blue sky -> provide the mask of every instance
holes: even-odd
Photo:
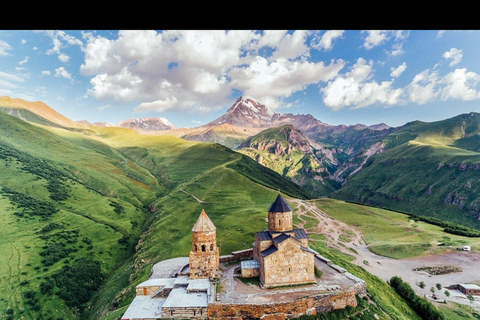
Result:
[[[435,121],[471,111],[480,112],[480,31],[441,30],[296,30],[164,31],[130,30],[126,31],[90,30],[22,31],[0,30],[0,94],[29,101],[42,101],[73,120],[104,121],[116,123],[128,118],[165,117],[177,127],[194,127],[208,122],[222,115],[241,94],[255,98],[277,112],[308,113],[329,124],[350,124],[363,123],[369,125],[382,122],[392,126],[398,126],[414,120]]]

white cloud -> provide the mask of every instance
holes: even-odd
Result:
[[[390,76],[394,78],[397,78],[406,70],[407,66],[406,62],[403,62],[401,65],[396,68],[390,68],[391,71]]]
[[[373,48],[381,44],[389,39],[389,36],[390,32],[386,30],[371,30],[367,31],[363,31],[368,34],[366,38],[363,46],[368,50]]]
[[[480,80],[480,75],[474,72],[469,72],[464,68],[460,69],[457,69],[449,73],[442,78],[439,82],[445,86],[442,89],[441,96],[442,100],[455,99],[465,101],[475,100],[480,98],[480,92],[476,89],[477,85]]]
[[[339,70],[343,68],[344,64],[343,60],[333,61],[326,67],[323,62],[294,61],[282,60],[271,62],[262,57],[258,56],[248,67],[237,67],[232,69],[229,74],[232,80],[232,86],[241,91],[246,95],[253,96],[270,107],[275,108],[281,106],[279,99],[288,97],[293,93],[305,89],[307,85],[328,81],[337,75]]]
[[[394,32],[393,38],[394,43],[393,43],[391,51],[387,52],[392,56],[396,56],[400,55],[404,53],[403,46],[405,42],[408,38],[410,34],[410,31],[398,30]]]
[[[57,100],[60,101],[65,101],[65,97],[60,95],[58,97],[57,95]]]
[[[439,92],[437,87],[439,79],[439,75],[437,70],[429,71],[431,70],[427,69],[418,74],[414,77],[412,81],[405,89],[408,101],[419,104],[424,104],[432,100],[438,96]]]
[[[13,74],[0,71],[0,88],[3,88],[5,92],[9,91],[8,95],[12,95],[11,89],[19,88],[17,83],[21,83],[25,81],[21,76]]]
[[[0,57],[9,55],[10,54],[6,51],[12,50],[12,47],[6,42],[2,40],[0,40]]]
[[[315,39],[311,42],[311,46],[316,49],[320,49],[329,50],[333,48],[333,42],[336,38],[340,38],[344,34],[344,30],[331,30],[325,32],[320,39]]]
[[[63,53],[62,53],[60,54],[59,54],[58,58],[61,62],[65,63],[69,61],[70,57],[67,55]]]
[[[306,43],[307,31],[298,30],[291,34],[286,34],[277,42],[276,46],[277,50],[272,54],[272,59],[294,59],[300,56],[308,55],[309,49]]]
[[[410,34],[410,31],[400,30],[370,30],[368,31],[362,31],[362,33],[366,33],[367,35],[364,42],[363,47],[369,50],[373,48],[384,44],[392,40],[394,41],[390,50],[386,50],[386,53],[391,56],[397,56],[404,53],[403,46],[405,42],[408,38]]]
[[[436,37],[439,38],[441,38],[445,32],[445,30],[439,30]]]
[[[29,57],[28,56],[26,57],[21,61],[18,62],[19,65],[21,65],[25,64],[29,61]]]
[[[27,42],[25,39],[21,39],[21,43],[24,44]]]
[[[39,49],[35,46],[31,48],[33,49],[31,50],[37,51]]]
[[[162,32],[137,30],[139,31],[119,31],[117,39],[108,39],[101,36],[86,35],[85,59],[80,68],[81,74],[93,76],[88,94],[100,100],[111,99],[118,102],[138,102],[137,112],[149,110],[161,111],[166,109],[181,110],[187,109],[200,112],[221,108],[230,102],[229,96],[234,88],[246,94],[257,94],[278,104],[279,100],[290,95],[297,90],[301,90],[310,84],[326,81],[337,74],[343,66],[343,61],[332,62],[326,67],[323,62],[315,63],[309,61],[309,48],[305,41],[310,32],[298,31],[291,33],[284,31],[268,31],[262,32],[248,31],[168,31]],[[267,73],[256,79],[249,79],[247,74],[258,73],[261,68]],[[271,56],[261,57],[258,52],[266,47],[270,48]],[[259,89],[259,84],[266,86]]]
[[[61,49],[71,46],[78,46],[84,52],[84,45],[82,41],[71,35],[62,30],[58,31],[50,31],[52,30],[46,32],[48,36],[50,36],[52,40],[53,47],[46,51],[47,55],[57,54],[60,61],[64,63],[68,62],[70,58],[69,56],[61,52]]]
[[[364,58],[359,58],[355,64],[349,69],[351,70],[343,75],[339,75],[333,80],[328,82],[327,86],[321,89],[323,101],[326,105],[334,110],[338,110],[345,107],[358,108],[365,107],[376,103],[380,103],[388,105],[393,105],[401,103],[401,97],[403,93],[403,89],[395,89],[392,85],[392,81],[384,81],[379,84],[375,81],[371,80],[372,76],[373,65],[372,61],[367,62]]]
[[[447,60],[451,60],[449,66],[453,66],[461,62],[463,55],[462,50],[460,50],[456,48],[451,48],[451,49],[443,54],[443,57]]]
[[[71,80],[73,83],[73,79],[71,74],[63,67],[58,67],[60,68],[55,69],[55,77],[62,77]]]
[[[169,109],[174,108],[177,102],[176,97],[171,97],[173,98],[167,98],[163,100],[159,100],[151,102],[143,103],[142,103],[133,110],[136,112],[141,112],[152,111],[159,112],[159,113]]]
[[[47,76],[51,75],[51,72],[47,70],[45,70],[41,72],[42,77],[43,76]]]
[[[11,81],[20,82],[24,82],[24,79],[20,76],[8,73],[1,71],[0,72],[0,78],[2,78]]]

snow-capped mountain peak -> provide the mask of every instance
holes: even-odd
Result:
[[[208,124],[211,125],[232,124],[241,127],[268,127],[271,123],[272,117],[276,114],[271,110],[252,97],[246,96],[242,96],[236,100],[236,101],[227,111],[224,115]]]
[[[168,121],[165,117],[161,117],[157,118],[147,118],[137,119],[131,118],[133,119],[124,120],[115,126],[132,129],[139,131],[157,131],[175,129],[175,126]]]

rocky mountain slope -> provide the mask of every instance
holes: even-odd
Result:
[[[328,194],[337,188],[331,185],[332,177],[327,168],[338,165],[337,161],[332,152],[321,145],[312,141],[303,133],[292,125],[285,125],[268,129],[254,136],[250,137],[238,147],[238,151],[247,155],[254,159],[259,163],[269,168],[290,179],[313,194]]]

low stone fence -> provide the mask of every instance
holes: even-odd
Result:
[[[355,295],[357,291],[353,288],[349,290],[335,294],[319,294],[306,297],[287,302],[281,302],[266,304],[238,304],[216,303],[208,305],[208,318],[218,320],[235,319],[233,320],[248,319],[260,319],[273,320],[299,317],[302,315],[316,315],[317,313],[328,312],[333,310],[345,308],[346,306],[357,307],[357,302]]]
[[[233,252],[229,255],[220,256],[219,258],[219,262],[222,263],[234,261],[239,261],[243,260],[252,259],[253,257],[253,248],[249,249],[248,249],[236,251]]]

